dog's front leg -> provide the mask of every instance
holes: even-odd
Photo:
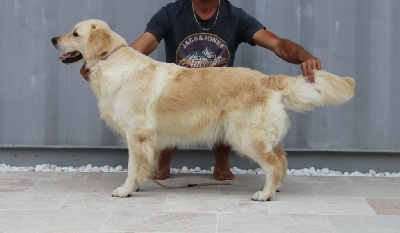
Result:
[[[153,130],[145,129],[136,129],[128,132],[126,135],[129,153],[128,170],[128,175],[124,185],[114,190],[113,195],[115,197],[127,197],[137,189],[148,177],[153,166],[154,162],[154,154],[156,142],[156,138],[155,134]]]

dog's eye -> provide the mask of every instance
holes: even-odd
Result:
[[[73,35],[74,37],[78,37],[80,35],[78,33],[74,32]]]

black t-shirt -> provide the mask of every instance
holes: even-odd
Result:
[[[235,7],[227,0],[221,0],[219,14],[217,9],[215,14],[208,20],[202,20],[196,13],[197,21],[201,24],[201,28],[196,21],[193,12],[191,0],[177,0],[176,2],[168,4],[157,12],[151,19],[147,25],[146,32],[152,33],[156,37],[158,41],[165,40],[166,60],[169,63],[175,63],[182,66],[194,68],[213,66],[217,67],[228,66],[233,66],[236,51],[240,42],[246,42],[253,45],[252,40],[254,34],[259,30],[265,27],[253,17],[244,12],[242,9]],[[211,28],[211,30],[203,30],[202,28],[207,29]]]

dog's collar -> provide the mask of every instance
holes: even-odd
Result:
[[[114,53],[120,49],[124,47],[129,47],[125,44],[122,44],[120,45],[113,50],[104,58],[99,60],[93,65],[89,68],[89,70],[93,68],[93,67],[97,65],[97,63],[101,60],[106,60],[108,58]],[[85,60],[85,64],[86,66],[86,62]]]
[[[124,47],[129,47],[125,44],[122,44],[120,45],[113,50],[103,59],[101,60],[105,60],[109,57],[114,53],[120,49]]]

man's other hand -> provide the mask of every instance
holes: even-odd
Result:
[[[85,80],[89,82],[90,80],[89,76],[90,74],[90,70],[85,67],[86,64],[84,64],[81,69],[80,72],[80,73]]]

